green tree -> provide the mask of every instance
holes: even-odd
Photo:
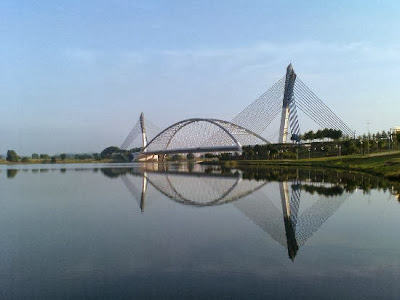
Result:
[[[34,153],[31,155],[32,159],[39,159],[39,154],[35,153]]]
[[[51,157],[47,154],[40,154],[40,159],[48,159]]]
[[[314,133],[311,129],[311,131],[307,132],[302,135],[304,141],[305,140],[313,140],[314,138]]]
[[[359,152],[360,149],[357,147],[356,143],[352,140],[347,140],[345,141],[344,141],[342,145],[343,145],[343,154],[351,155]]]
[[[29,157],[23,157],[21,160],[21,162],[29,162],[30,158],[29,160]]]
[[[14,150],[9,150],[8,149],[7,154],[6,160],[10,162],[17,162],[18,160],[18,156]]]
[[[323,136],[323,131],[319,130],[315,133],[314,138],[315,139],[321,139],[325,136]]]
[[[52,156],[51,159],[51,163],[56,163],[57,161],[56,157],[54,156]]]
[[[331,129],[325,128],[322,130],[322,138],[331,138]]]
[[[189,160],[193,160],[195,156],[194,155],[193,153],[188,153],[187,156],[188,161]]]
[[[330,135],[329,137],[335,140],[336,140],[340,139],[343,135],[342,131],[340,130],[338,130],[330,129]]]
[[[111,146],[106,148],[100,153],[100,156],[102,159],[107,158],[112,158],[113,153],[119,153],[120,151],[119,147]]]
[[[98,161],[101,160],[100,154],[98,153],[94,153],[93,156],[94,159]]]
[[[60,155],[60,159],[64,161],[66,159],[66,155],[67,154],[63,153]]]

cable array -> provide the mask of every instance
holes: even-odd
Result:
[[[232,119],[232,123],[234,123],[250,130],[258,134],[264,132],[278,114],[281,109],[283,99],[285,83],[285,77],[283,77],[257,99],[248,106],[234,118]]]
[[[292,100],[289,105],[289,120],[290,130],[292,134],[299,136],[300,132],[300,127],[297,114],[297,107],[306,115],[322,128],[328,128],[341,130],[345,136],[353,136],[353,131],[317,96],[297,77],[294,86]],[[257,99],[248,106],[233,119],[232,122],[248,129],[258,134],[262,134],[281,111],[283,102],[285,83],[286,77],[283,77]]]
[[[125,150],[129,147],[132,143],[141,133],[140,119],[135,124],[122,144],[121,143],[120,149]]]
[[[327,105],[323,103],[321,99],[317,96],[297,77],[294,88],[294,97],[297,105],[300,110],[309,117],[322,128],[330,128],[340,130],[342,131],[344,135],[352,136],[353,132]]]
[[[129,146],[133,143],[142,132],[142,129],[140,123],[140,119],[138,119],[138,120],[133,127],[124,141],[121,145],[120,149],[125,150],[127,150]],[[154,123],[147,119],[145,119],[146,140],[148,142],[154,138],[161,130],[158,126],[154,125]],[[139,144],[137,145],[134,146],[142,147],[144,145]]]
[[[292,222],[294,228],[296,228],[297,223],[298,219],[298,213],[300,204],[301,196],[300,182],[299,181],[295,181],[291,186],[292,194],[291,192],[290,203],[290,209],[291,213],[290,218]]]
[[[150,120],[147,117],[145,120],[146,131],[147,139],[148,143],[149,142],[159,134],[162,130],[161,128],[156,125]]]

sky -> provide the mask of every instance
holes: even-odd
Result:
[[[141,112],[160,128],[189,117],[204,117],[230,120],[284,75],[288,64],[292,63],[299,78],[352,129],[358,134],[387,130],[394,126],[400,126],[400,95],[398,80],[400,68],[400,1],[341,1],[260,1],[212,0],[197,1],[71,0],[67,1],[47,0],[35,1],[1,0],[0,6],[0,154],[12,148],[19,154],[43,153],[98,152],[110,145],[120,145],[138,119]]]

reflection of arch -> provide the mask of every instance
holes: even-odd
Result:
[[[170,179],[167,172],[166,177],[166,179],[169,185],[177,197],[172,198],[180,203],[186,204],[190,204],[197,205],[197,203],[184,195],[183,195],[175,188]],[[211,199],[211,201],[206,204],[204,204],[208,206],[210,205],[214,205],[221,201],[223,201],[235,188],[238,184],[240,180],[240,177],[238,176],[232,186],[227,189],[224,193],[215,199]],[[167,196],[171,198],[171,195],[164,194]],[[153,186],[157,189],[159,188],[153,184]],[[164,192],[159,189],[160,192],[164,193]],[[205,206],[203,204],[199,204],[203,206]]]
[[[240,174],[224,175],[197,173],[159,172],[146,172],[146,181],[158,191],[172,200],[181,204],[196,206],[198,207],[219,205],[237,200],[251,194],[266,185],[268,182],[262,182],[245,181],[241,180]]]
[[[197,153],[206,152],[233,152],[242,150],[242,145],[252,145],[269,143],[267,140],[255,133],[245,128],[231,122],[215,119],[193,118],[178,122],[166,128],[150,141],[147,146],[143,149],[142,153],[151,154],[185,153],[192,152]]]

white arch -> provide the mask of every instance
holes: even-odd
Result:
[[[235,151],[242,151],[242,145],[230,130],[229,126],[235,128],[233,129],[238,129],[244,132],[248,135],[254,137],[258,139],[264,143],[270,143],[267,140],[255,133],[245,128],[233,123],[226,121],[216,119],[196,118],[192,118],[177,122],[171,125],[162,131],[148,143],[146,147],[142,151],[142,153],[151,154],[181,153],[190,152],[212,152]],[[185,127],[191,124],[197,122],[206,122],[214,125],[221,129],[225,134],[227,134],[234,144],[236,146],[217,146],[214,148],[193,148],[175,149],[169,150],[167,149],[175,135],[181,130]],[[166,135],[170,130],[172,135],[168,136],[166,142],[162,142],[166,145],[162,147],[165,149],[153,150],[148,149],[154,144],[161,138]]]

